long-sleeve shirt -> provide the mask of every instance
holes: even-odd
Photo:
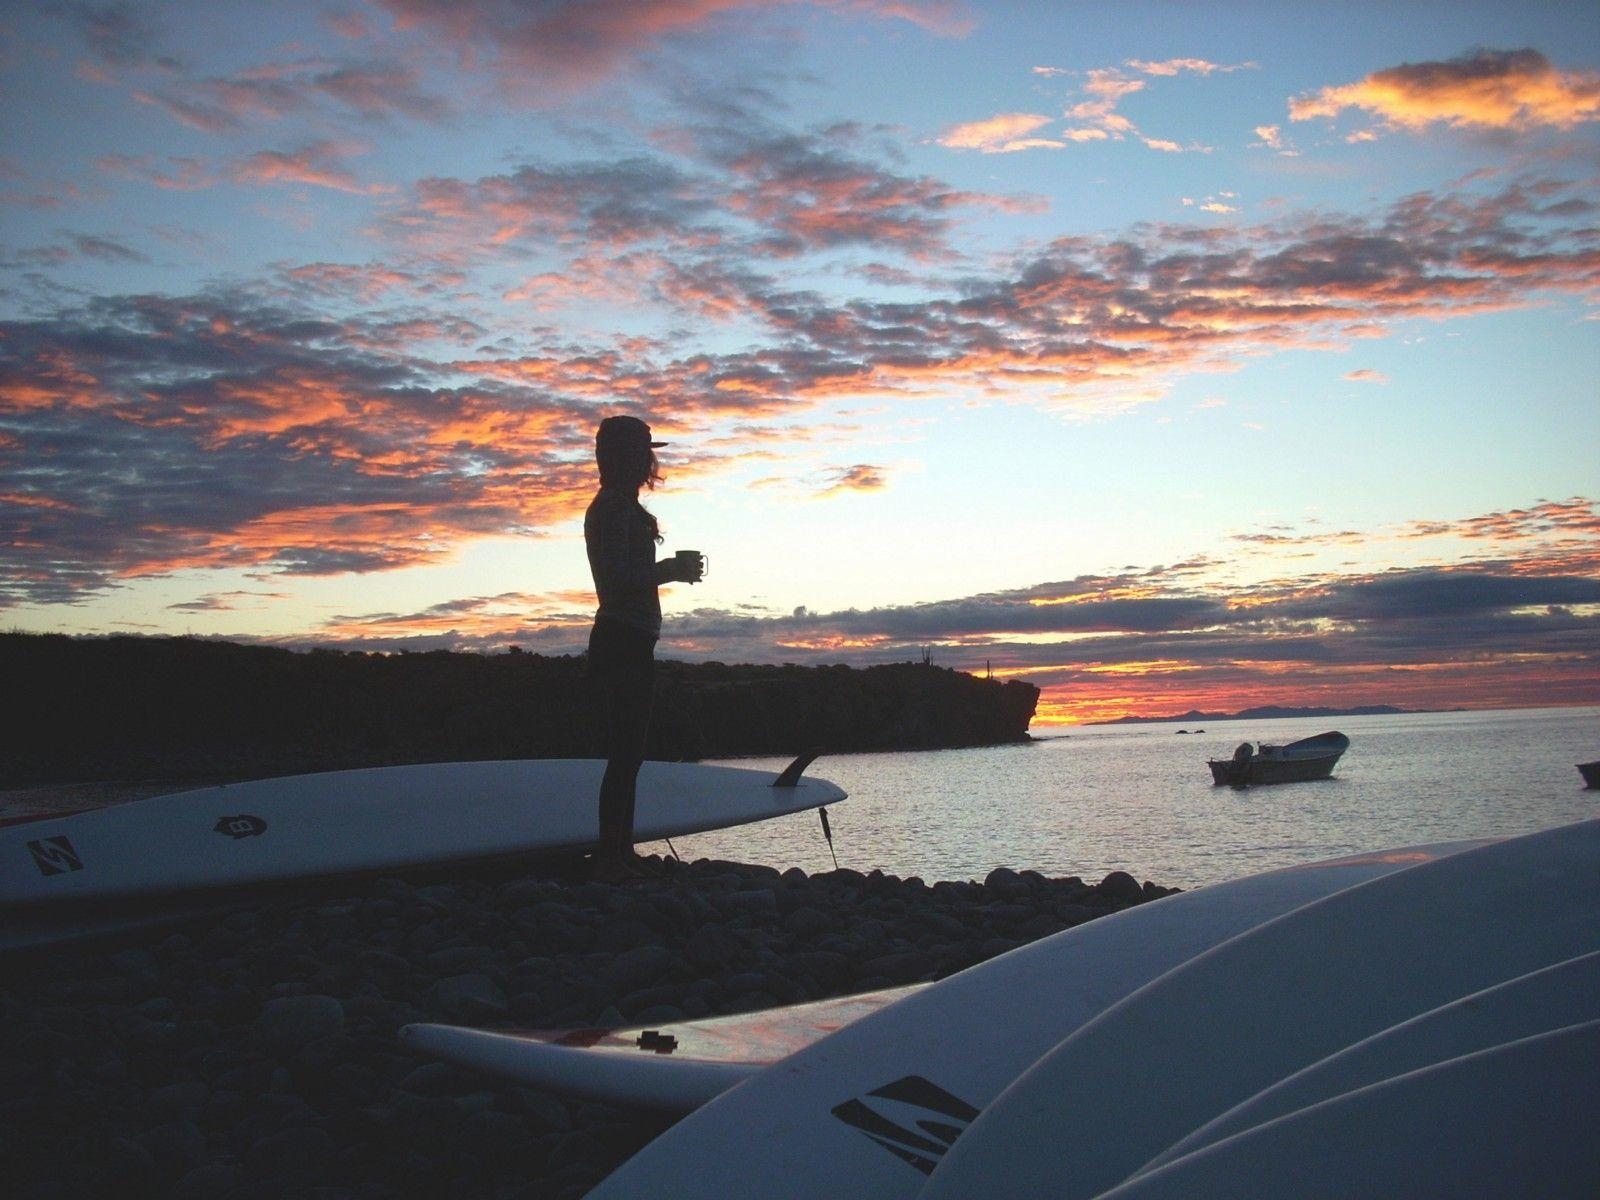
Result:
[[[661,628],[661,612],[657,588],[659,577],[652,524],[635,494],[603,487],[587,509],[584,526],[587,554],[598,598],[597,618],[614,620],[659,636]]]

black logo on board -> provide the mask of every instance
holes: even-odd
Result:
[[[247,814],[243,814],[236,816],[225,816],[220,818],[214,827],[215,832],[229,836],[236,840],[262,834],[267,828],[267,823],[259,817]]]
[[[831,1113],[924,1174],[931,1174],[944,1154],[980,1111],[922,1076],[911,1075],[868,1093],[866,1099],[891,1102],[887,1104],[870,1105],[863,1099],[852,1099],[833,1108]],[[908,1123],[896,1123],[895,1116]]]
[[[83,869],[83,863],[67,836],[56,836],[27,842],[27,846],[41,874],[47,877]]]

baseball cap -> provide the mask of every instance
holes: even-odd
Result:
[[[621,415],[604,418],[597,429],[596,438],[597,446],[604,443],[623,444],[645,442],[652,448],[668,445],[666,442],[651,440],[649,425],[636,417]]]

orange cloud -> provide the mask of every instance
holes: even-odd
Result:
[[[1006,113],[985,119],[956,125],[936,140],[939,144],[952,149],[973,149],[985,153],[1009,153],[1032,148],[1060,148],[1064,143],[1053,139],[1028,137],[1031,133],[1050,122],[1051,118],[1030,113]]]
[[[1290,119],[1332,118],[1351,108],[1366,111],[1397,127],[1416,130],[1438,123],[1454,128],[1525,130],[1541,127],[1565,129],[1600,118],[1600,73],[1589,71],[1562,72],[1535,49],[1509,51],[1483,50],[1448,61],[1407,64],[1378,71],[1355,83],[1326,88],[1314,95],[1290,100]]]
[[[847,492],[869,492],[883,490],[887,485],[887,478],[883,468],[870,464],[857,464],[833,470],[831,482],[818,494],[825,497]]]

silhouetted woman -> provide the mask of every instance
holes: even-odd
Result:
[[[602,687],[607,761],[599,797],[599,843],[593,864],[596,879],[614,881],[642,874],[633,846],[636,781],[643,760],[653,698],[655,645],[662,625],[657,585],[670,581],[698,582],[703,574],[703,559],[691,553],[657,561],[654,548],[662,540],[656,519],[640,504],[639,492],[662,481],[653,449],[666,443],[652,441],[649,426],[635,417],[611,416],[602,421],[596,434],[596,455],[601,487],[585,514],[586,548],[599,603],[589,643],[589,671]]]

